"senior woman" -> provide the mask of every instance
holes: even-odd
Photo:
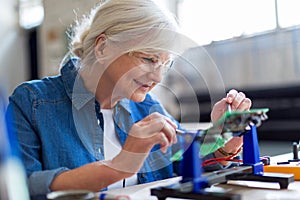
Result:
[[[21,152],[28,178],[29,189],[32,196],[42,195],[51,191],[71,189],[85,189],[96,191],[127,186],[173,177],[173,169],[171,160],[171,148],[177,141],[175,129],[180,126],[167,112],[159,102],[149,93],[162,79],[164,73],[170,68],[173,56],[174,40],[178,31],[177,25],[173,17],[150,0],[106,0],[93,9],[90,16],[77,23],[71,38],[70,53],[63,61],[61,65],[61,72],[58,76],[48,77],[41,80],[28,81],[18,86],[10,97],[8,111],[14,113],[14,120],[10,124],[18,138]],[[212,120],[216,121],[226,110],[226,105],[230,104],[232,109],[245,110],[250,108],[251,102],[243,93],[232,89],[228,94],[215,105],[212,112]],[[230,153],[236,152],[242,145],[242,138],[233,138],[223,149]],[[224,157],[220,152],[216,152],[209,157]],[[225,166],[229,163],[222,163],[220,167]]]

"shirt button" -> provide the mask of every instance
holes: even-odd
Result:
[[[102,152],[101,148],[98,148],[99,155],[100,154],[102,154]]]
[[[143,172],[141,175],[142,178],[145,178],[146,176],[145,172],[144,174]]]

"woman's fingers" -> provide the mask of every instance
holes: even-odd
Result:
[[[252,103],[250,99],[246,97],[246,96],[243,92],[239,92],[233,89],[229,91],[226,98],[227,102],[228,103],[229,103],[233,111],[234,110],[249,110],[251,106]]]
[[[176,131],[177,125],[168,118],[158,113],[153,113],[148,116],[142,120],[133,125],[131,132],[130,130],[130,135],[140,139],[148,145],[154,146],[156,144],[160,144],[161,146],[161,150],[166,153],[167,148],[172,144],[177,142]]]

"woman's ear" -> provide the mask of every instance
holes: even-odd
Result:
[[[97,59],[99,59],[103,58],[104,52],[103,52],[106,46],[107,39],[106,35],[102,33],[103,34],[101,34],[96,38],[95,43],[94,52]]]

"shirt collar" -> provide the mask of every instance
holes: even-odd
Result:
[[[61,69],[62,80],[63,80],[65,86],[66,92],[68,96],[71,100],[76,109],[78,109],[78,110],[91,100],[94,100],[95,96],[91,92],[87,90],[81,77],[79,76],[78,71],[80,64],[80,59],[76,58],[72,58],[68,60],[68,61]]]
[[[78,109],[78,110],[91,100],[94,100],[95,98],[94,94],[93,94],[86,88],[82,79],[79,75],[78,72],[79,67],[81,63],[80,64],[80,59],[76,58],[71,58],[61,69],[62,78],[65,86],[66,91],[68,96],[72,101],[72,102],[76,109]],[[114,108],[114,113],[116,113],[121,110],[121,109],[126,111],[131,114],[130,104],[130,100],[125,98],[121,100],[120,100]]]

